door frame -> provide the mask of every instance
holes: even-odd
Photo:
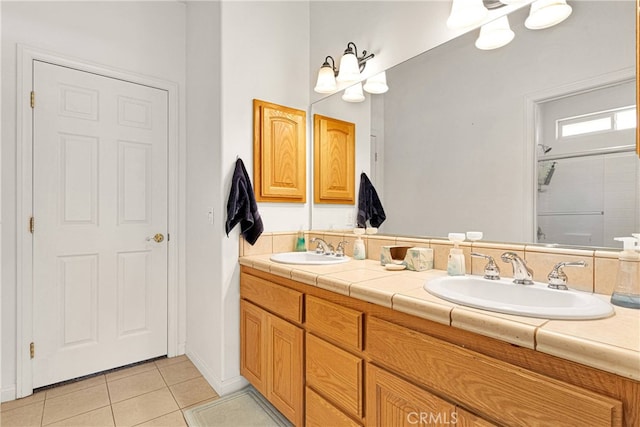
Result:
[[[525,241],[536,242],[537,224],[537,174],[536,153],[539,131],[537,127],[539,119],[539,104],[583,92],[607,86],[612,86],[637,77],[635,67],[628,67],[623,69],[558,87],[553,87],[526,95],[524,99],[525,120],[523,144],[523,194],[527,195],[524,199],[524,212],[530,212],[531,216],[524,219],[523,224],[523,234]]]
[[[30,344],[33,340],[33,244],[32,235],[29,231],[29,219],[33,211],[33,149],[32,144],[33,132],[30,96],[33,80],[33,61],[38,60],[61,66],[147,86],[167,91],[168,95],[168,227],[167,232],[171,237],[171,242],[168,246],[167,343],[167,353],[169,357],[185,353],[185,338],[186,312],[184,303],[185,289],[184,219],[185,207],[184,199],[185,171],[185,147],[179,142],[185,138],[179,126],[179,87],[177,83],[85,61],[25,45],[18,45],[17,56],[17,90],[16,121],[17,127],[16,174],[17,183],[16,224],[17,230],[16,245],[17,302],[16,337],[16,398],[24,397],[33,393],[32,360],[30,356]]]

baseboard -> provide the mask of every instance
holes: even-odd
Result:
[[[221,380],[215,375],[211,371],[201,359],[198,355],[190,351],[186,351],[187,356],[213,388],[220,397],[234,392],[246,387],[249,383],[245,378],[239,375],[227,380]]]
[[[0,401],[3,402],[14,400],[16,399],[16,385],[14,384],[7,387],[1,389]]]

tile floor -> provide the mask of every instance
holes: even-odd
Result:
[[[75,426],[79,427],[134,426],[176,427],[187,426],[183,416],[183,410],[219,398],[192,363],[185,355],[173,358],[158,360],[38,392],[26,398],[3,403],[0,408],[0,426],[5,427]]]

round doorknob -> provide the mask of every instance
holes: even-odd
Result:
[[[147,239],[145,240],[149,241],[153,240],[158,243],[162,243],[160,242],[164,241],[164,235],[160,233],[158,233],[151,237],[147,237]]]

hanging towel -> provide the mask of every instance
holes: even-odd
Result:
[[[237,158],[236,164],[232,180],[231,188],[227,204],[227,219],[225,227],[227,235],[240,222],[241,233],[247,242],[253,245],[264,230],[262,220],[259,214],[255,197],[249,177],[241,159]]]
[[[378,227],[385,221],[386,217],[383,207],[376,191],[373,185],[365,173],[363,172],[361,176],[358,198],[358,206],[357,223],[358,227],[366,227],[366,221],[369,220],[371,227]]]

